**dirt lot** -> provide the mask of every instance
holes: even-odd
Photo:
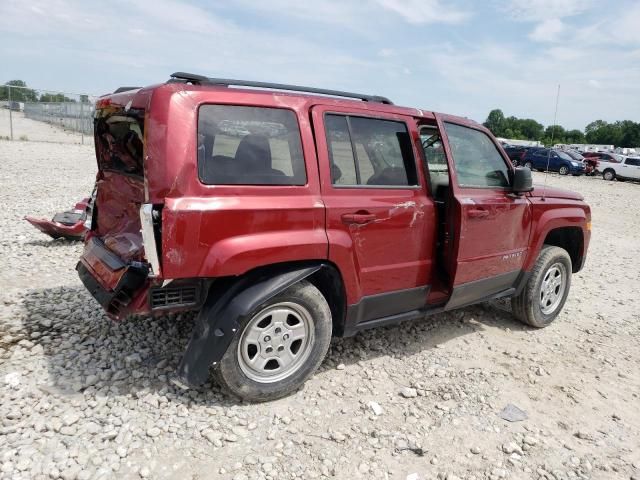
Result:
[[[567,306],[554,324],[545,330],[532,330],[514,322],[504,304],[483,305],[390,328],[382,328],[333,342],[327,361],[301,392],[271,404],[247,405],[224,396],[210,383],[200,391],[180,392],[167,383],[167,376],[174,370],[189,335],[192,317],[141,318],[118,324],[111,323],[81,285],[73,269],[81,248],[78,243],[50,240],[20,219],[26,214],[49,216],[90,192],[96,165],[90,146],[0,141],[0,437],[0,478],[24,478],[283,479],[287,478],[496,479],[640,479],[640,364],[638,296],[640,291],[639,185],[550,175],[547,182],[582,192],[593,209],[593,236],[586,269],[575,277]],[[525,421],[509,423],[497,415],[509,403],[527,412]]]

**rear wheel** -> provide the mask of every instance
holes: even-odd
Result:
[[[616,176],[615,171],[611,169],[608,169],[603,172],[603,179],[606,180],[610,181],[614,180]]]
[[[511,300],[513,314],[519,321],[538,328],[546,327],[555,319],[562,309],[568,295],[571,283],[572,263],[569,254],[563,248],[552,246],[544,246],[538,258],[525,287],[522,292]]]
[[[287,395],[301,387],[319,366],[324,358],[328,349],[332,332],[332,320],[329,306],[321,292],[309,282],[301,281],[266,302],[249,315],[242,323],[239,334],[235,337],[214,373],[219,383],[230,392],[246,400],[259,402],[273,400]]]
[[[560,167],[559,171],[560,175],[567,175],[569,172],[569,168],[566,166],[564,165]]]

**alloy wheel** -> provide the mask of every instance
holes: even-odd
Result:
[[[290,302],[282,302],[270,306],[259,312],[249,321],[238,343],[237,359],[240,367],[244,374],[252,380],[261,383],[272,383],[280,381],[290,376],[302,366],[311,353],[314,339],[314,322],[310,313],[301,305]]]
[[[553,263],[545,273],[540,288],[540,306],[541,310],[544,315],[549,315],[555,312],[555,311],[562,302],[567,284],[567,271],[565,265],[561,263]]]

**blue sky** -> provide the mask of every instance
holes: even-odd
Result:
[[[1,0],[0,5],[0,82],[20,78],[33,87],[102,94],[122,85],[146,85],[165,81],[173,71],[188,71],[214,76],[299,84],[385,95],[399,104],[452,113],[483,121],[491,108],[502,108],[506,115],[533,118],[545,124],[552,123],[556,88],[562,85],[558,122],[568,128],[581,128],[594,119],[640,121],[640,0],[547,0],[334,0],[307,2],[300,0],[237,1],[117,0],[103,1],[59,0]]]

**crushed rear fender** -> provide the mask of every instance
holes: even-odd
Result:
[[[31,216],[26,216],[23,218],[36,228],[54,239],[61,238],[76,240],[82,239],[87,230],[85,223],[87,216],[87,209],[89,206],[90,198],[85,198],[76,204],[74,209],[58,213],[50,220],[36,218]]]
[[[179,386],[185,388],[202,385],[208,379],[210,366],[220,361],[237,333],[243,319],[260,305],[292,285],[315,273],[323,267],[322,263],[308,266],[268,267],[231,280],[223,279],[213,283],[207,299],[197,318],[192,335],[173,381]]]

